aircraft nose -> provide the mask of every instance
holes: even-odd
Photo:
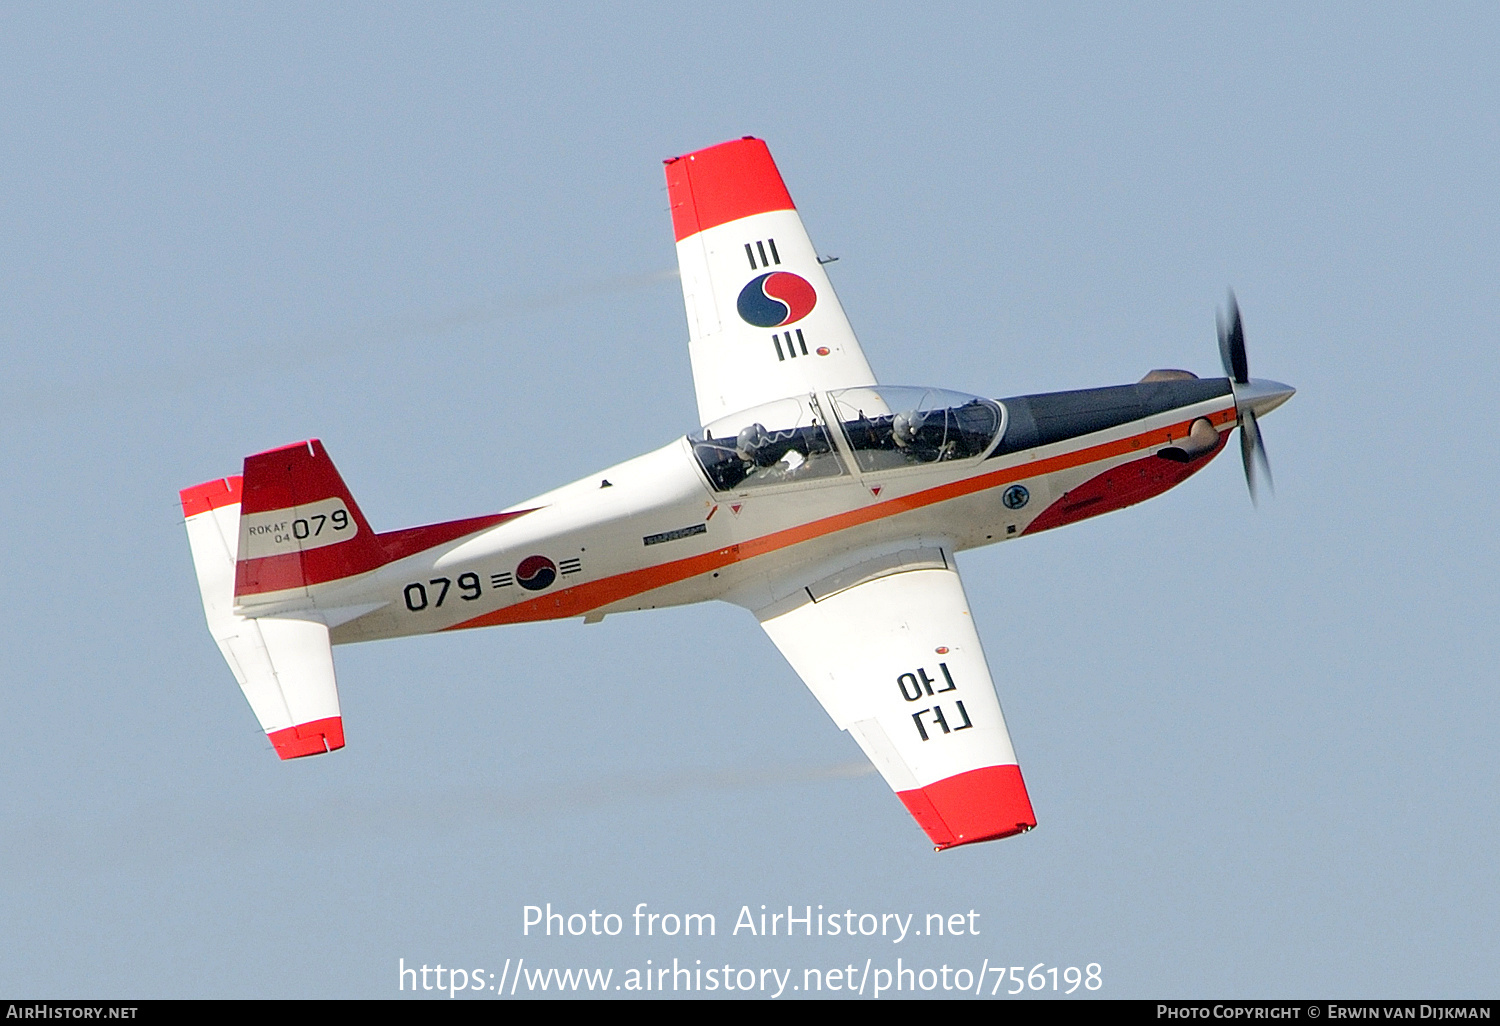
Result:
[[[1286,384],[1266,379],[1252,379],[1246,383],[1233,385],[1237,408],[1243,410],[1247,409],[1257,417],[1263,416],[1283,404],[1295,394],[1296,389]]]

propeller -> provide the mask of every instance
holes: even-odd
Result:
[[[1265,405],[1268,409],[1290,397],[1292,390],[1284,386],[1278,386],[1285,394],[1277,394],[1275,404],[1264,404],[1261,393],[1268,391],[1260,382],[1252,383],[1249,374],[1242,318],[1232,289],[1228,295],[1229,307],[1227,315],[1220,312],[1217,320],[1220,355],[1226,376],[1231,380],[1238,410],[1242,460],[1248,487],[1253,504],[1258,504],[1259,482],[1263,479],[1267,488],[1274,494],[1274,485],[1255,410],[1255,405]]]

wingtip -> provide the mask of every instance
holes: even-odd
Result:
[[[1012,764],[970,770],[935,782],[924,787],[898,792],[899,797],[939,850],[1012,836],[1029,831],[1036,826],[1036,820],[1019,767]]]
[[[340,749],[345,746],[341,716],[335,716],[312,721],[267,733],[281,760],[288,760],[322,754]]]
[[[768,211],[796,209],[765,142],[751,135],[721,143],[666,160],[668,188],[675,238],[679,241],[718,225]]]

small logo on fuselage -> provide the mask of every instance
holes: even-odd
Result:
[[[817,295],[812,285],[800,276],[786,271],[773,271],[756,277],[743,288],[737,300],[738,314],[749,324],[763,328],[779,327],[799,321],[808,315],[816,305]]]
[[[1029,501],[1029,491],[1022,485],[1017,484],[1011,486],[1003,493],[1002,502],[1008,509],[1018,510],[1024,507]]]
[[[525,590],[540,591],[551,585],[557,577],[557,567],[549,558],[539,555],[533,555],[523,560],[516,568],[516,580]]]

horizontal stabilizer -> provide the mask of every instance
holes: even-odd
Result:
[[[209,628],[268,738],[282,759],[319,754],[345,746],[328,630],[323,623],[302,620],[250,619],[235,612],[236,548],[241,535],[243,480],[237,476],[184,489],[180,494],[190,544]]]

